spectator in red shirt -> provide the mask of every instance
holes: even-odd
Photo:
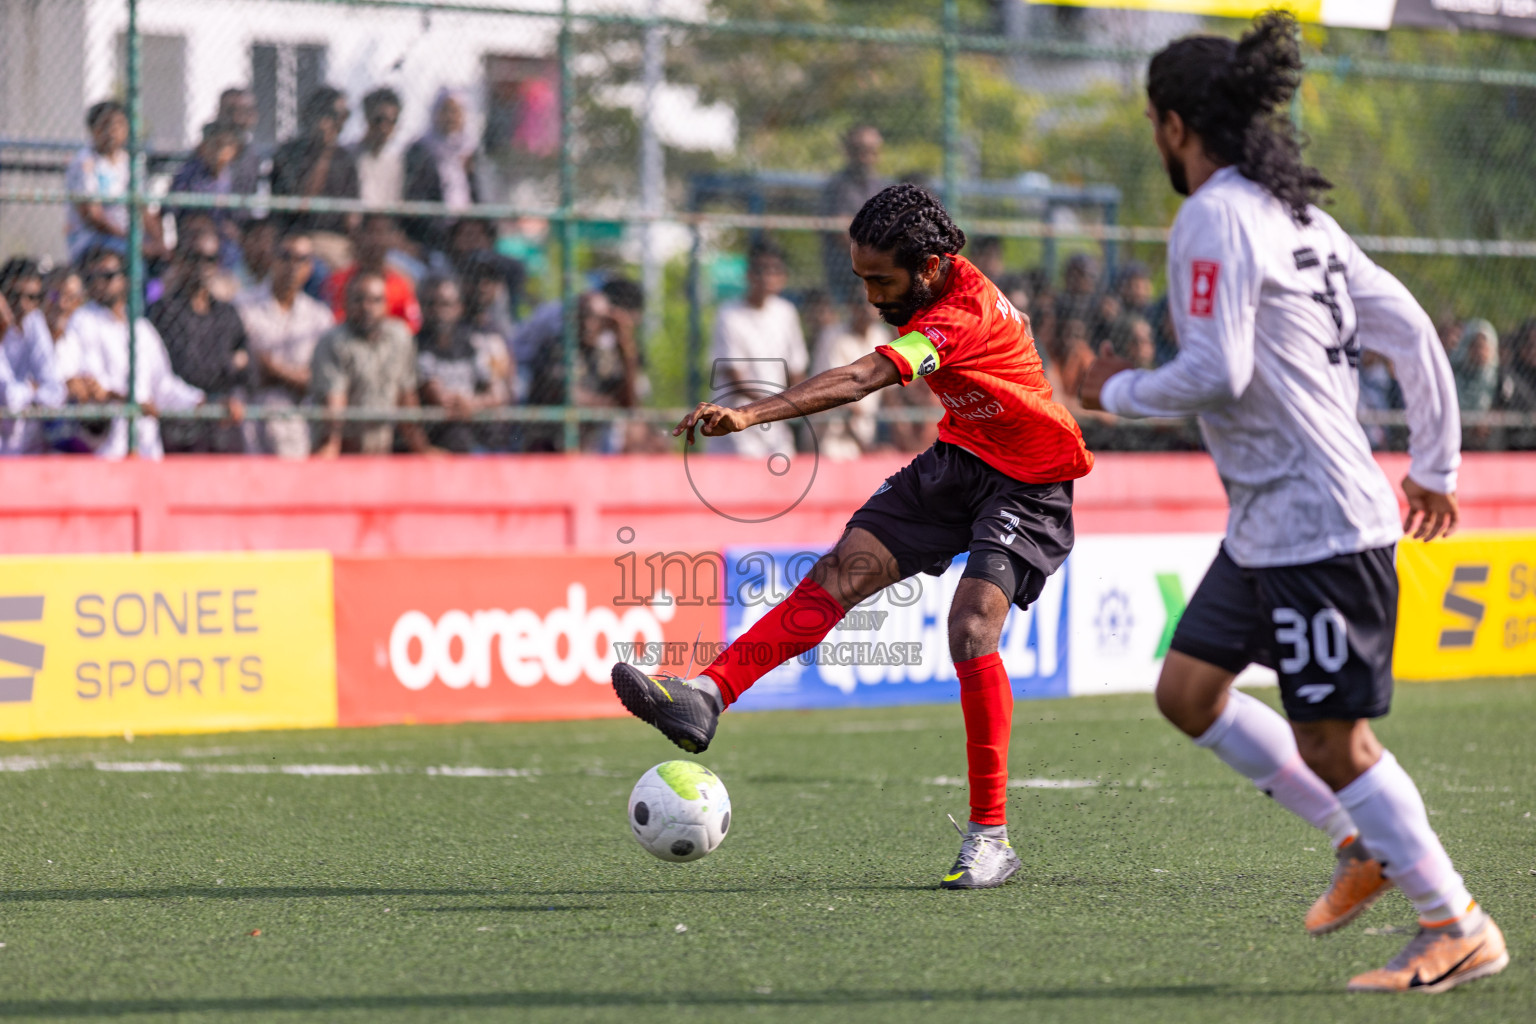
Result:
[[[339,324],[345,320],[345,299],[350,281],[361,271],[377,274],[384,280],[386,297],[386,315],[404,321],[414,335],[422,326],[422,314],[411,279],[385,263],[388,253],[400,243],[400,235],[395,221],[385,214],[370,214],[366,216],[353,237],[355,260],[354,265],[332,275],[326,283],[325,296]]]

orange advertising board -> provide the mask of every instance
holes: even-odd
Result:
[[[703,640],[703,654],[722,636],[722,607],[707,593],[677,595],[650,585],[644,564],[636,575],[633,555],[621,557],[556,555],[543,556],[335,558],[338,704],[338,725],[355,726],[407,723],[591,718],[624,714],[608,683],[611,664],[618,659],[684,674],[696,640]]]

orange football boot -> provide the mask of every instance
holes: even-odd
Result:
[[[1367,972],[1352,979],[1347,987],[1351,991],[1374,991],[1440,993],[1465,982],[1497,974],[1509,963],[1509,956],[1503,935],[1495,922],[1475,903],[1469,913],[1458,919],[1434,924],[1420,923],[1420,930],[1408,946],[1383,968]]]
[[[1352,922],[1393,885],[1392,881],[1383,875],[1381,864],[1365,848],[1361,841],[1355,836],[1336,850],[1337,863],[1329,889],[1317,899],[1305,917],[1305,929],[1314,936],[1330,933]]]

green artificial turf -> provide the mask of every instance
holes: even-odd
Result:
[[[1421,785],[1435,824],[1472,889],[1502,924],[1515,960],[1503,975],[1436,997],[1345,994],[1351,974],[1384,963],[1412,936],[1412,908],[1393,892],[1346,932],[1311,940],[1300,922],[1332,869],[1326,842],[1157,719],[1147,695],[1018,704],[1011,770],[1015,779],[1092,780],[1096,786],[1011,789],[1012,836],[1026,867],[1003,890],[952,894],[933,887],[958,848],[945,811],[965,820],[963,786],[965,766],[958,706],[728,716],[705,762],[721,775],[734,797],[733,832],[714,855],[687,866],[655,861],[630,839],[623,810],[633,780],[677,751],[634,720],[36,742],[1,745],[0,1018],[235,1020],[957,1020],[966,1011],[1005,1020],[1527,1022],[1536,1016],[1536,742],[1532,738],[1536,681],[1405,685],[1379,733]],[[372,775],[283,774],[282,766],[364,765]],[[525,770],[518,776],[428,774],[441,766]]]

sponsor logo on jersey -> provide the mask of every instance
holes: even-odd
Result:
[[[974,388],[964,392],[947,393],[939,392],[940,401],[957,417],[974,421],[987,420],[1001,414],[1004,410],[1002,403],[985,391]]]
[[[1216,290],[1220,267],[1219,263],[1212,261],[1194,261],[1192,267],[1193,276],[1190,315],[1198,317],[1213,317],[1214,311]]]
[[[922,333],[930,339],[936,347],[941,347],[946,344],[947,340],[945,335],[942,331],[935,327],[930,326],[922,329]]]

